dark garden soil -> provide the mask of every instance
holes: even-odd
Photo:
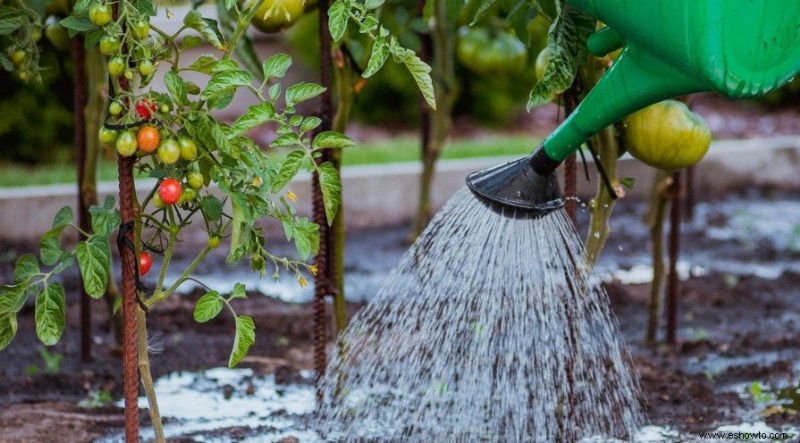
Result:
[[[613,282],[606,285],[641,381],[641,395],[651,423],[676,429],[686,435],[714,429],[720,425],[764,420],[773,428],[800,423],[800,419],[786,408],[799,408],[800,399],[781,405],[775,398],[754,399],[749,388],[755,381],[766,387],[797,387],[800,374],[800,276],[791,266],[800,263],[800,252],[791,240],[772,242],[781,231],[764,234],[741,228],[742,211],[757,204],[777,208],[773,214],[753,213],[759,217],[780,217],[800,225],[800,197],[796,194],[748,194],[702,204],[694,221],[685,226],[683,259],[694,266],[693,275],[680,284],[679,344],[649,348],[642,345],[650,285]],[[64,356],[57,374],[30,374],[30,365],[44,366],[34,332],[32,305],[21,311],[18,337],[0,356],[0,442],[85,442],[121,428],[121,410],[109,405],[94,410],[78,405],[100,392],[111,392],[116,400],[121,395],[120,353],[110,337],[104,303],[94,302],[95,341],[92,363],[79,362],[78,306],[75,299],[75,279],[68,281],[68,327],[61,341],[49,351]],[[196,325],[191,316],[198,293],[183,297],[175,297],[150,311],[149,330],[155,352],[151,358],[154,376],[226,365],[234,324],[224,315],[206,324]],[[310,304],[292,304],[254,293],[248,300],[237,300],[237,309],[254,317],[259,336],[243,366],[253,368],[256,374],[276,374],[278,384],[298,381],[298,369],[311,369],[312,310]],[[630,267],[647,256],[647,233],[640,221],[645,205],[634,202],[620,202],[614,222],[615,230],[601,268]],[[347,270],[359,276],[381,261],[388,270],[405,248],[405,227],[350,234],[348,248],[354,253]],[[739,263],[787,268],[776,277],[743,270],[728,272],[715,268],[713,260],[740,259]],[[27,249],[24,245],[5,245],[0,274],[7,280],[14,258]],[[230,435],[255,432],[233,429],[215,432]],[[726,228],[738,229],[740,235],[725,238]],[[352,314],[362,305],[354,302],[349,307]],[[143,424],[148,423],[143,410]]]

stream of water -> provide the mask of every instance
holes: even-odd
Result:
[[[629,358],[604,292],[594,277],[581,265],[582,245],[563,210],[535,220],[519,214],[501,215],[488,209],[465,188],[457,192],[401,260],[371,304],[359,313],[340,339],[322,383],[325,396],[317,427],[328,441],[478,442],[483,441],[576,441],[587,437],[629,438],[643,422],[636,378],[629,370]]]

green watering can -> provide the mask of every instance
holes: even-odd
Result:
[[[567,0],[608,26],[594,33],[588,41],[588,49],[596,55],[601,56],[621,47],[623,51],[616,61],[571,115],[528,157],[472,174],[466,179],[470,189],[492,207],[510,215],[522,211],[534,216],[544,215],[564,204],[554,172],[561,162],[580,147],[587,139],[607,126],[644,107],[675,96],[706,91],[716,91],[731,97],[750,97],[765,94],[789,82],[800,70],[800,0]]]

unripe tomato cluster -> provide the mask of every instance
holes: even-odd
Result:
[[[101,28],[104,33],[99,42],[99,49],[108,59],[107,67],[110,75],[114,77],[123,77],[128,80],[132,80],[137,73],[142,77],[144,84],[151,79],[157,68],[158,53],[164,49],[163,39],[156,34],[151,35],[149,17],[140,15],[135,11],[129,11],[119,23],[113,22],[112,7],[110,3],[103,0],[95,0],[89,8],[88,13],[88,19],[94,25]],[[120,33],[123,23],[130,32]],[[122,50],[123,46],[127,49],[124,54]]]

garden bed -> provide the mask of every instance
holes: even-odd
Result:
[[[688,437],[723,426],[763,421],[775,431],[799,421],[788,409],[800,407],[796,392],[793,405],[770,396],[769,388],[797,388],[800,375],[800,259],[800,196],[772,190],[746,193],[698,205],[694,219],[684,227],[682,264],[680,343],[675,347],[646,348],[642,345],[649,285],[643,282],[648,274],[647,230],[641,222],[645,206],[638,201],[622,201],[613,220],[614,233],[598,268],[608,281],[607,288],[641,380],[641,393],[651,423]],[[20,317],[20,332],[0,363],[0,441],[87,441],[120,431],[123,411],[109,405],[90,410],[91,400],[100,405],[106,391],[116,401],[121,393],[119,350],[104,331],[108,322],[102,302],[94,302],[95,343],[92,363],[79,363],[78,305],[74,297],[68,297],[68,327],[61,342],[49,352],[64,355],[56,374],[31,374],[30,365],[44,366],[33,330],[33,309],[27,307]],[[254,317],[259,337],[242,367],[253,369],[240,384],[220,382],[204,388],[208,396],[257,398],[276,386],[311,390],[306,370],[312,368],[312,308],[306,301],[311,293],[288,283],[278,286],[252,280],[245,283],[273,296],[252,295],[248,300],[237,302],[237,310]],[[234,324],[224,316],[202,325],[193,324],[192,313],[198,290],[188,296],[175,298],[155,308],[149,317],[153,349],[164,348],[150,357],[155,378],[179,371],[196,371],[225,365],[230,349]],[[352,314],[378,290],[384,277],[407,247],[405,227],[353,232],[348,239],[348,287]],[[279,409],[260,412],[265,420],[277,417],[300,423],[288,431],[270,426],[225,426],[221,429],[197,431],[189,425],[177,442],[203,436],[237,441],[259,435],[306,435],[307,414],[295,415]],[[222,278],[208,280],[232,283],[221,255],[199,272]],[[23,245],[7,245],[0,269],[7,279],[14,258],[30,248]],[[162,409],[167,425],[186,422],[187,418],[171,419],[171,409]],[[75,279],[68,280],[68,294],[75,294]],[[752,392],[754,382],[766,388],[764,393]],[[262,387],[266,376],[272,388]]]

